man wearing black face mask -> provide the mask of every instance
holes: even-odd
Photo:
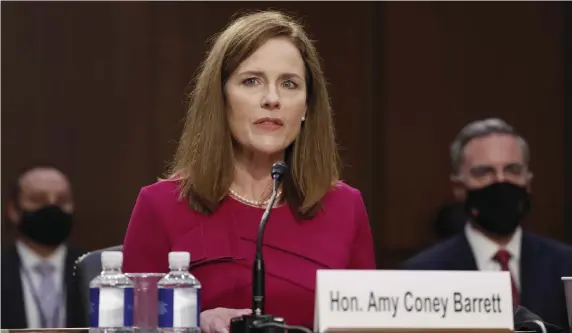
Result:
[[[404,263],[404,269],[427,270],[501,270],[510,271],[514,306],[522,305],[541,317],[545,321],[564,328],[569,327],[561,276],[572,276],[572,247],[522,230],[521,223],[531,206],[530,184],[533,176],[529,169],[529,150],[526,141],[515,132],[513,128],[500,119],[488,119],[468,124],[459,134],[451,146],[453,173],[451,177],[456,197],[464,204],[465,212],[469,218],[463,232],[417,255]]]
[[[70,247],[65,244],[73,226],[73,201],[70,183],[65,175],[54,167],[33,167],[23,172],[18,178],[14,188],[12,197],[6,206],[8,220],[16,228],[17,238],[15,245],[2,251],[1,292],[2,303],[1,328],[5,329],[26,328],[44,328],[85,327],[84,314],[77,283],[73,276],[74,261],[84,252]]]

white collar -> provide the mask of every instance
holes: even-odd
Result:
[[[522,236],[522,228],[518,226],[509,242],[505,246],[501,247],[495,242],[489,238],[483,233],[474,227],[468,222],[465,226],[465,234],[474,254],[476,262],[478,267],[482,267],[491,260],[500,249],[506,249],[511,255],[511,260],[515,260],[518,263],[520,259]]]
[[[58,270],[63,269],[64,265],[65,258],[67,251],[67,247],[63,244],[57,247],[55,251],[49,256],[45,258],[39,255],[32,249],[23,242],[19,240],[16,243],[17,250],[19,254],[21,261],[21,266],[29,272],[33,272],[36,266],[40,263],[46,261],[50,263]]]

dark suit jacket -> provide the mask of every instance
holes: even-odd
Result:
[[[520,273],[521,289],[520,301],[522,305],[541,317],[544,321],[564,328],[569,327],[567,316],[563,283],[560,277],[567,276],[572,276],[572,247],[563,244],[531,233],[523,232],[521,251]],[[476,262],[472,251],[464,232],[459,234],[424,251],[405,262],[402,268],[412,270],[477,270]]]
[[[20,265],[21,261],[15,246],[13,245],[8,248],[2,250],[1,275],[1,321],[0,325],[2,329],[10,329],[27,328],[27,317],[26,317],[22,284],[20,276]],[[84,314],[84,307],[81,301],[78,285],[73,273],[75,260],[84,253],[77,249],[68,247],[66,259],[64,279],[67,297],[66,302],[66,326],[79,328],[87,325]]]

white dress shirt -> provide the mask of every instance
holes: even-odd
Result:
[[[520,265],[521,253],[522,231],[521,227],[519,225],[514,233],[510,241],[503,248],[487,237],[480,231],[475,228],[469,223],[466,223],[464,231],[475,258],[478,270],[489,271],[501,271],[501,267],[499,263],[493,259],[498,250],[505,249],[512,255],[509,261],[509,267],[513,279],[517,289],[520,291]]]
[[[41,257],[21,241],[17,241],[16,246],[21,262],[20,273],[20,277],[22,284],[23,296],[28,328],[41,328],[41,322],[39,310],[34,297],[34,291],[40,294],[39,288],[41,280],[41,275],[35,270],[35,266],[43,261],[49,261],[54,267],[53,278],[61,297],[58,310],[59,314],[59,318],[58,327],[65,327],[66,319],[66,301],[64,276],[67,247],[64,245],[59,246],[49,257],[45,258]],[[34,290],[33,292],[28,280],[31,280]],[[29,279],[25,277],[28,272]]]

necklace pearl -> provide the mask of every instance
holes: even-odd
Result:
[[[265,200],[257,201],[248,199],[238,194],[238,193],[231,189],[229,189],[229,191],[230,195],[239,201],[248,205],[260,208],[266,207],[270,201],[270,198],[269,198]],[[282,192],[280,188],[277,193],[277,198],[279,198]]]

